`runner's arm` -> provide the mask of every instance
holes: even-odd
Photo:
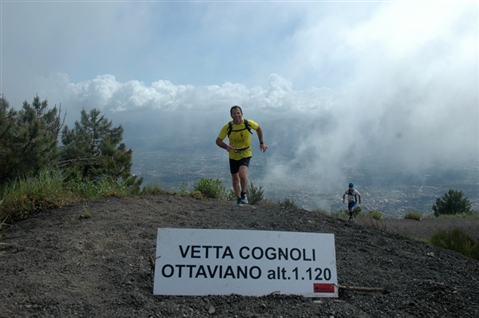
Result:
[[[230,145],[226,144],[223,140],[218,137],[217,136],[216,143],[219,147],[224,149],[228,152],[229,152],[233,149],[235,148]]]
[[[262,129],[259,124],[258,127],[256,130],[258,136],[259,142],[259,146],[261,151],[264,152],[269,148],[264,143],[263,138],[263,134]]]

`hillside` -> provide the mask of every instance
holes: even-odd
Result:
[[[42,212],[1,231],[0,248],[1,274],[0,305],[0,317],[281,317],[479,317],[479,262],[454,252],[433,247],[394,233],[393,226],[368,227],[358,223],[350,224],[343,220],[303,210],[287,210],[276,207],[250,206],[236,207],[230,202],[214,200],[203,201],[169,195],[125,198],[109,198],[74,204],[63,208]],[[369,292],[341,290],[339,298],[323,298],[315,299],[274,294],[262,297],[246,297],[237,295],[192,297],[154,296],[151,256],[155,255],[157,228],[215,228],[335,233],[338,279],[339,285],[384,288],[385,292]],[[475,233],[479,233],[478,217],[473,220],[462,219],[468,225],[475,223]],[[81,218],[86,210],[93,214],[92,218]],[[409,226],[423,226],[428,220],[414,223]]]

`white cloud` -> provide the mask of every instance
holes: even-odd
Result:
[[[211,111],[224,109],[225,105],[236,104],[245,105],[253,109],[277,111],[297,111],[316,110],[322,107],[328,107],[332,102],[331,90],[314,88],[302,91],[293,91],[291,82],[276,74],[272,74],[268,79],[268,88],[257,87],[249,88],[242,84],[225,83],[221,85],[200,86],[186,85],[175,85],[167,80],[159,80],[148,86],[142,82],[134,80],[121,83],[113,75],[107,74],[98,76],[94,79],[77,83],[69,83],[67,74],[55,73],[47,77],[43,77],[39,86],[43,88],[39,96],[49,95],[56,100],[63,100],[65,105],[72,105],[75,109],[82,108],[96,108],[102,110],[115,112],[145,110],[163,110],[170,111],[194,109],[201,111]],[[53,91],[48,89],[53,86],[57,88]]]
[[[76,3],[3,3],[2,76],[2,93],[18,108],[24,99],[31,99],[37,94],[55,104],[60,104],[74,117],[79,109],[98,108],[105,112],[153,115],[163,112],[226,112],[231,105],[239,104],[249,111],[260,111],[274,118],[305,118],[318,121],[318,128],[292,135],[291,151],[295,154],[291,162],[281,162],[285,172],[295,165],[306,162],[304,174],[321,178],[338,179],[340,164],[373,160],[399,168],[414,170],[442,163],[454,166],[459,161],[478,157],[478,3],[440,2],[322,3]],[[327,129],[321,128],[326,118],[329,124]]]

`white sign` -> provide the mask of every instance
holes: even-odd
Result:
[[[241,230],[185,229],[158,229],[154,285],[154,295],[219,295],[236,294],[252,296],[259,296],[273,293],[302,295],[308,297],[338,297],[336,262],[334,234]]]

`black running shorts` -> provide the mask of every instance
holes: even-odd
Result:
[[[229,160],[230,166],[230,170],[231,174],[235,174],[239,172],[239,171],[240,166],[245,166],[249,167],[249,165],[251,157],[246,157],[248,158],[243,158],[239,160],[234,160],[230,158]]]

